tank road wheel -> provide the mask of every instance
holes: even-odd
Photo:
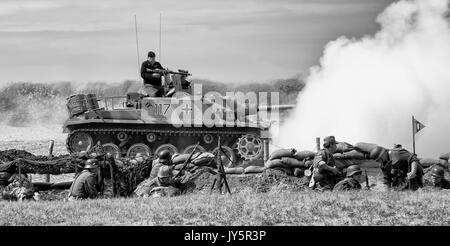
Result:
[[[126,138],[127,140],[128,134],[124,132],[119,132],[117,135],[117,139],[120,141],[124,141]]]
[[[191,153],[196,145],[191,145],[187,146],[184,150],[183,153],[187,154],[191,154]],[[196,149],[195,153],[204,152],[206,152],[205,148],[200,145],[198,145]]]
[[[236,163],[237,159],[235,152],[230,147],[226,146],[222,146],[222,150],[226,153],[226,156],[224,154],[223,152],[220,152],[220,157],[222,160],[223,166],[226,167],[231,167]],[[211,152],[216,156],[217,156],[219,152],[219,148],[217,147]],[[226,158],[227,155],[230,159]],[[230,160],[231,159],[231,162]]]
[[[72,152],[77,152],[86,151],[92,147],[93,145],[93,140],[90,134],[83,132],[77,132],[75,133],[70,135],[67,141],[67,145],[69,152],[74,153]]]
[[[148,133],[146,136],[147,141],[151,143],[155,141],[157,138],[156,134],[154,133]]]
[[[252,160],[256,159],[261,156],[263,146],[262,141],[259,137],[254,134],[246,134],[239,138],[237,142],[237,149],[240,156],[246,160]]]
[[[120,150],[118,146],[116,144],[112,143],[107,143],[102,145],[104,150],[106,153],[110,153],[115,159],[120,158]]]
[[[214,137],[210,134],[207,134],[203,136],[203,141],[207,144],[209,144],[213,142],[214,141]]]
[[[133,145],[128,149],[127,153],[127,157],[130,158],[134,158],[138,153],[142,153],[143,155],[150,156],[151,152],[149,147],[146,145],[142,143],[138,143]]]
[[[170,144],[163,144],[157,148],[155,152],[156,156],[160,151],[164,150],[168,150],[171,154],[172,155],[179,152],[178,151],[178,150],[174,145]]]

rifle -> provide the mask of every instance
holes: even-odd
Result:
[[[168,69],[148,69],[147,67],[146,71],[149,72],[163,74],[173,74],[184,75],[188,76],[193,75],[187,72],[189,71],[183,70],[178,70],[178,72],[175,72]]]
[[[181,174],[182,172],[190,161],[197,148],[198,147],[200,142],[197,142],[197,143],[191,153],[187,160],[185,161],[182,167],[179,171],[175,177],[176,178],[180,176],[181,176]]]

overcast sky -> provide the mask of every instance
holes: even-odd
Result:
[[[374,18],[393,0],[237,0],[233,1],[199,0],[182,1],[172,0],[137,0],[133,1],[113,0],[59,0],[55,1],[35,0],[0,0],[0,83],[12,81],[108,81],[117,82],[129,79],[137,79],[138,73],[134,20],[136,13],[138,26],[140,61],[145,60],[148,50],[154,50],[163,66],[175,70],[179,68],[188,69],[195,77],[230,82],[266,81],[279,78],[285,78],[306,72],[309,67],[318,64],[324,47],[328,42],[341,36],[356,37],[373,34],[379,27]],[[159,20],[162,12],[162,57],[159,57]]]

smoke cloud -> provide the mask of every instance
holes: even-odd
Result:
[[[377,34],[359,39],[341,37],[327,44],[319,65],[310,69],[305,88],[298,96],[296,110],[280,129],[274,143],[284,147],[294,147],[298,149],[315,149],[315,138],[334,135],[338,141],[345,141],[350,143],[363,142],[372,142],[388,148],[392,147],[394,143],[399,143],[412,151],[412,116],[427,126],[416,135],[416,153],[421,157],[436,157],[441,153],[450,152],[450,32],[448,15],[449,11],[449,0],[412,1],[403,0],[390,5],[376,18],[381,27]]]

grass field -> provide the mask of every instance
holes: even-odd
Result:
[[[291,225],[393,225],[450,225],[450,193],[433,191],[405,192],[371,192],[367,191],[343,193],[287,192],[253,193],[244,191],[238,194],[228,195],[212,194],[214,195],[197,194],[168,198],[153,198],[105,199],[69,202],[60,201],[46,202],[0,202],[0,225],[262,225],[266,226]]]
[[[380,179],[375,168],[369,182],[378,184],[372,191],[351,192],[343,193],[321,193],[310,191],[293,192],[285,189],[282,182],[266,193],[254,193],[251,188],[241,190],[233,195],[205,194],[199,193],[169,198],[126,198],[104,199],[70,202],[59,200],[54,201],[24,202],[16,202],[0,201],[0,225],[353,225],[450,225],[450,191],[420,190],[416,192],[381,192]],[[23,149],[37,155],[47,155],[48,140],[40,141],[0,141],[0,149],[4,150],[12,148]],[[67,154],[62,139],[55,141],[54,155]],[[52,176],[52,182],[56,182],[71,179],[72,175],[67,175]],[[33,175],[33,181],[43,181],[43,175]],[[234,193],[239,187],[231,187]]]

